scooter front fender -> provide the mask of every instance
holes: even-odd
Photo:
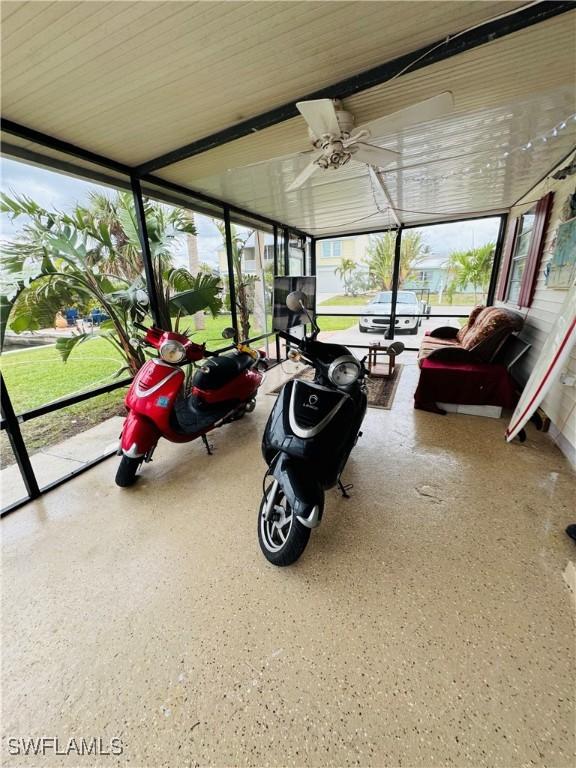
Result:
[[[156,444],[160,436],[160,433],[153,423],[146,417],[132,411],[130,411],[124,422],[121,438],[121,443],[120,447],[123,454],[131,458],[139,458],[145,456]]]
[[[324,492],[318,480],[314,478],[309,469],[310,465],[292,458],[286,454],[281,453],[274,463],[270,473],[279,484],[288,502],[300,523],[309,528],[317,527],[322,519],[324,503]]]

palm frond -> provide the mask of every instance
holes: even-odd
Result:
[[[83,333],[73,334],[72,336],[58,339],[56,343],[56,350],[59,352],[64,363],[66,363],[73,349],[85,341],[90,338],[94,338],[91,334]]]

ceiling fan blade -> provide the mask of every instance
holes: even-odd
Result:
[[[383,167],[395,161],[400,157],[399,153],[369,144],[361,142],[357,142],[352,146],[354,147],[352,157],[353,160],[359,161],[375,167]]]
[[[341,132],[333,102],[329,99],[321,99],[317,100],[297,102],[296,106],[306,121],[309,127],[318,139],[327,134],[335,136],[340,136]]]
[[[383,117],[369,122],[359,127],[357,131],[367,130],[371,138],[378,138],[394,132],[400,129],[432,120],[450,113],[454,107],[454,100],[451,92],[445,92],[436,96],[415,104]]]
[[[319,170],[319,166],[315,163],[315,159],[320,155],[318,153],[314,159],[313,159],[287,188],[286,191],[289,192],[295,191],[305,184],[306,181],[318,170]]]

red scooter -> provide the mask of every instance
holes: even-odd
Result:
[[[142,462],[149,462],[160,436],[172,442],[189,442],[201,437],[209,453],[211,452],[206,433],[217,427],[241,417],[254,409],[256,393],[263,379],[263,371],[268,367],[263,353],[239,343],[224,353],[211,353],[202,345],[194,343],[184,334],[139,326],[145,331],[144,344],[158,349],[159,357],[147,361],[137,373],[125,398],[125,403],[129,411],[124,423],[119,451],[122,457],[116,476],[116,484],[122,487],[132,486],[137,478],[137,470]],[[189,391],[184,391],[185,374],[180,366],[189,363],[195,364],[200,360],[206,361],[195,373]],[[235,335],[233,329],[226,329],[223,333],[225,339]]]

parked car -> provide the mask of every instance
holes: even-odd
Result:
[[[392,297],[392,291],[384,291],[377,294],[370,303],[363,307],[359,323],[359,332],[366,333],[372,330],[381,332],[389,328]],[[398,291],[396,313],[402,317],[396,317],[395,326],[396,331],[406,331],[413,335],[417,334],[422,321],[421,315],[426,314],[428,309],[418,298],[416,293],[408,291]]]

